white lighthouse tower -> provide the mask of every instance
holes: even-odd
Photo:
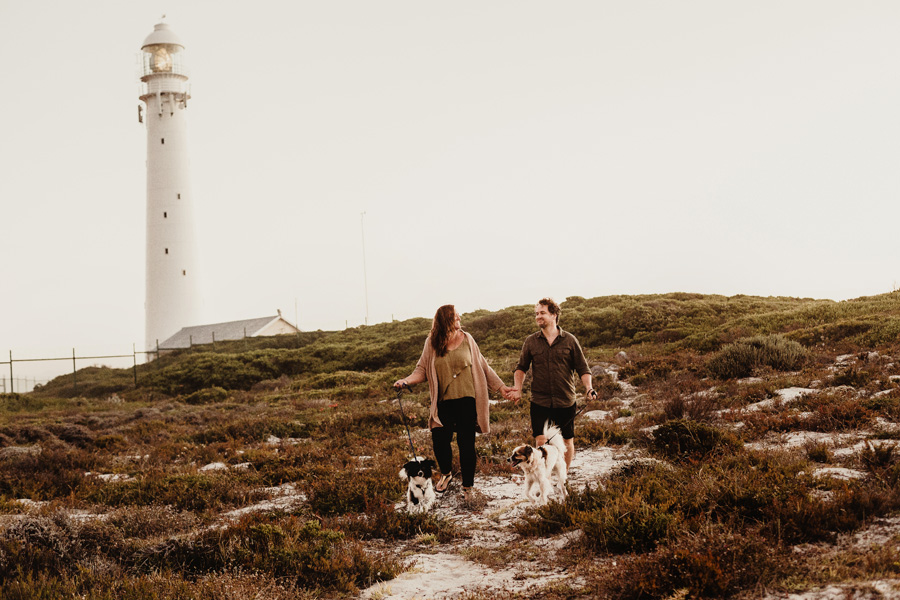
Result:
[[[170,29],[167,23],[160,22],[142,44],[140,77],[142,84],[138,119],[147,125],[147,193],[145,341],[149,351],[184,327],[197,325],[199,301],[197,291],[196,244],[194,236],[193,205],[188,151],[186,110],[189,98],[188,78],[183,59],[184,48],[180,40]]]

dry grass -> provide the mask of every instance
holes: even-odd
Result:
[[[69,397],[61,380],[33,394],[0,396],[0,598],[344,598],[400,572],[405,548],[465,548],[469,560],[498,569],[508,554],[528,563],[535,558],[516,546],[481,548],[469,544],[466,522],[395,510],[405,490],[396,473],[411,453],[390,381],[407,374],[418,355],[428,322],[416,321],[273,342],[273,347],[222,347],[170,356],[143,368],[138,389],[114,369],[84,372],[82,396]],[[900,367],[887,333],[900,319],[895,296],[845,304],[792,300],[668,295],[660,297],[572,299],[563,310],[592,360],[619,374],[596,377],[603,396],[587,408],[611,412],[605,420],[577,422],[576,446],[608,446],[628,457],[642,457],[542,508],[526,510],[509,530],[519,541],[582,531],[549,560],[578,576],[577,582],[551,584],[528,596],[543,598],[725,598],[765,588],[798,589],[815,583],[897,575],[897,546],[821,551],[817,561],[794,550],[814,543],[821,549],[900,507],[900,455],[888,430],[849,457],[831,442],[813,441],[792,449],[758,449],[765,440],[790,433],[851,434],[900,420]],[[479,476],[506,478],[518,473],[504,461],[514,446],[528,439],[527,406],[498,401],[492,409],[492,435],[479,441]],[[515,307],[495,313],[480,311],[465,319],[494,364],[511,370],[521,339],[533,326]],[[419,454],[429,454],[427,394],[419,388],[402,399]],[[814,476],[822,464],[855,468],[861,475],[845,480]],[[756,380],[739,380],[710,364],[748,365]],[[816,390],[791,402],[779,401],[775,392],[789,386]],[[489,502],[482,493],[458,508],[461,514],[479,514]],[[522,597],[514,590],[465,597]],[[295,496],[283,502],[287,483]]]

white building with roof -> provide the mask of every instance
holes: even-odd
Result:
[[[189,348],[196,345],[205,344],[228,340],[238,340],[250,337],[256,337],[298,333],[299,329],[283,318],[280,313],[276,316],[196,326],[185,327],[159,345],[159,351]]]

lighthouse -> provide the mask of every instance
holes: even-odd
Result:
[[[182,328],[197,324],[198,310],[196,243],[194,235],[193,207],[187,134],[187,108],[190,97],[183,44],[164,21],[157,24],[143,42],[140,55],[141,103],[138,108],[138,120],[146,125],[147,139],[146,168],[147,172],[145,338],[147,349],[151,350]]]

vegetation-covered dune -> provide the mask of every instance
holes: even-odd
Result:
[[[478,438],[480,497],[469,503],[445,500],[429,515],[408,515],[397,505],[405,489],[396,474],[411,452],[391,382],[411,372],[431,325],[427,317],[352,329],[228,342],[171,353],[133,369],[87,368],[55,380],[29,394],[0,395],[0,598],[310,598],[390,595],[388,584],[420,556],[441,549],[484,569],[535,569],[534,540],[555,540],[537,571],[565,570],[572,577],[489,588],[459,584],[467,598],[689,598],[762,597],[838,584],[849,590],[891,584],[900,573],[900,545],[894,532],[874,547],[861,548],[841,541],[893,518],[900,506],[900,454],[894,448],[900,433],[900,295],[894,293],[842,302],[789,298],[679,294],[566,299],[560,325],[578,336],[592,365],[600,398],[587,404],[576,428],[576,445],[585,461],[600,448],[616,458],[608,469],[581,476],[565,501],[538,508],[498,502],[487,484],[515,480],[518,473],[504,461],[514,446],[529,441],[526,431],[528,408],[497,399],[492,408],[492,434]],[[508,384],[524,337],[535,330],[531,304],[463,315],[464,325]],[[431,454],[427,430],[427,390],[420,386],[402,398],[418,454]],[[478,535],[486,527],[507,532],[501,543]]]

